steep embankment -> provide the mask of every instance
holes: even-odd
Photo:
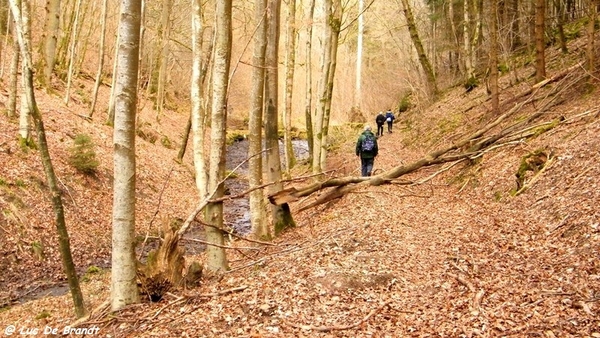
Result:
[[[110,266],[113,162],[112,155],[112,128],[104,124],[106,111],[95,112],[93,120],[83,118],[89,114],[85,102],[89,102],[89,82],[81,81],[69,105],[65,106],[60,97],[37,92],[38,104],[43,115],[52,159],[59,180],[75,264],[82,274],[90,267],[106,268]],[[53,212],[50,203],[46,181],[37,149],[20,148],[17,140],[18,120],[8,120],[3,113],[0,118],[0,240],[0,307],[26,296],[28,297],[45,294],[47,288],[64,284],[64,278],[58,249]],[[139,233],[156,235],[162,224],[174,217],[181,217],[192,208],[196,197],[192,172],[188,165],[175,163],[179,143],[187,117],[182,113],[171,112],[161,117],[161,121],[157,124],[155,113],[142,107],[138,120],[137,154],[136,227]],[[79,172],[69,163],[70,152],[77,134],[87,134],[93,142],[99,166],[94,174],[86,175]],[[108,88],[102,87],[98,107],[107,107]],[[6,105],[6,93],[1,93],[0,100]],[[143,106],[150,105],[142,101]]]

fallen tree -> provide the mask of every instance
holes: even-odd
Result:
[[[511,109],[480,129],[459,141],[448,146],[434,151],[422,158],[406,165],[399,165],[387,171],[372,177],[336,177],[320,182],[313,183],[299,188],[291,187],[269,195],[269,201],[275,205],[294,202],[320,191],[327,190],[309,204],[298,209],[301,211],[338,199],[350,192],[365,186],[378,186],[392,183],[400,177],[425,167],[472,158],[476,158],[500,144],[508,144],[516,140],[530,138],[552,129],[568,120],[561,116],[555,119],[534,126],[530,125],[543,115],[554,103],[558,95],[582,79],[581,75],[573,73],[577,67],[572,67],[547,81],[535,85],[533,89],[528,89],[522,97],[531,94],[527,99],[517,104]],[[508,125],[490,135],[486,135],[516,113],[521,111],[524,106],[541,99],[542,103],[530,116]],[[559,84],[543,95],[539,92],[546,84],[556,82],[560,80]]]

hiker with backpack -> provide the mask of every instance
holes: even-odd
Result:
[[[395,117],[391,109],[388,109],[385,116],[388,127],[388,133],[392,133],[393,122],[395,119]]]
[[[374,163],[375,158],[378,154],[378,148],[377,139],[375,135],[371,132],[371,127],[367,125],[364,129],[364,131],[359,137],[356,146],[356,155],[360,157],[361,161],[361,172],[362,176],[371,176],[372,174]]]
[[[385,121],[386,123],[386,118],[383,113],[384,112],[379,112],[379,114],[377,115],[375,120],[377,125],[377,137],[383,136],[384,126],[383,128]]]

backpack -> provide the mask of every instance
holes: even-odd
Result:
[[[386,111],[386,120],[387,122],[391,122],[394,118],[394,116],[392,112],[388,111],[387,113]]]
[[[361,151],[364,152],[371,152],[374,150],[375,146],[375,140],[373,135],[366,134],[364,139],[362,142]]]
[[[383,124],[384,123],[386,119],[384,115],[383,114],[379,114],[376,118],[376,123],[381,124]]]

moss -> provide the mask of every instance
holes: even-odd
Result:
[[[37,145],[33,139],[31,138],[24,138],[20,136],[18,136],[18,143],[21,150],[26,153],[31,149],[35,150],[37,149]]]
[[[163,135],[161,138],[161,143],[164,147],[168,149],[172,149],[172,144],[170,140],[167,136]]]
[[[227,145],[231,145],[235,143],[235,142],[239,142],[244,140],[247,139],[247,135],[249,134],[248,130],[229,130],[231,131],[227,131],[226,139],[226,143]]]
[[[51,315],[50,312],[46,311],[48,310],[44,310],[37,315],[36,315],[35,319],[38,320],[47,318],[52,316]]]

